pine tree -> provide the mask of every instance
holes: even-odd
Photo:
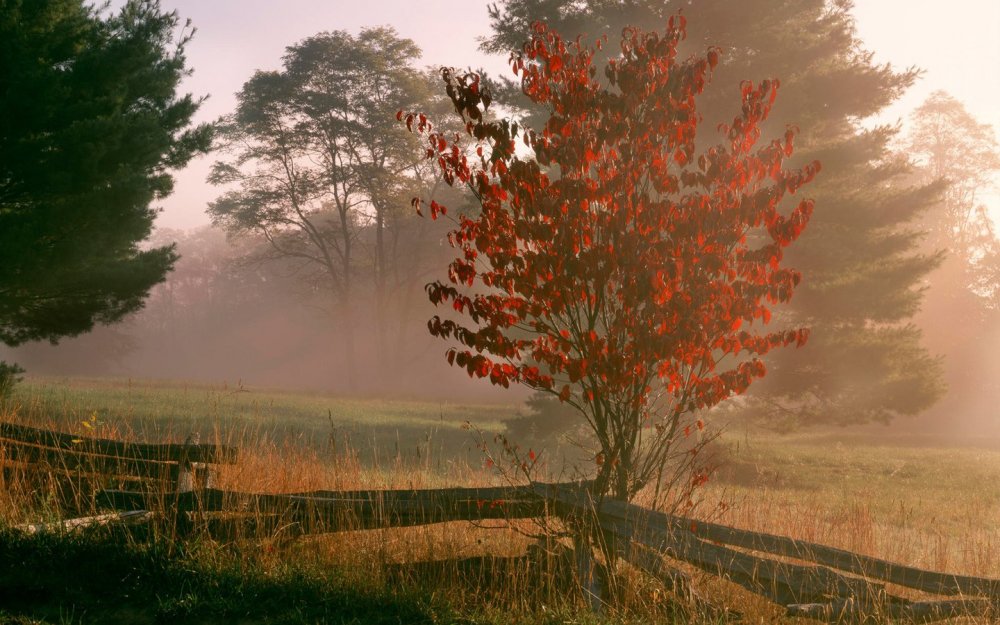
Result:
[[[141,249],[151,232],[156,210],[149,205],[172,192],[173,180],[170,171],[183,167],[193,156],[208,151],[211,127],[191,125],[200,100],[178,93],[179,82],[187,73],[183,48],[191,35],[180,30],[178,14],[162,12],[157,0],[129,0],[113,15],[78,0],[42,0],[33,2],[0,3],[0,342],[11,346],[33,340],[56,340],[90,331],[95,324],[109,324],[140,308],[151,287],[163,280],[177,258],[172,245]]]
[[[934,403],[943,392],[941,363],[921,345],[921,332],[910,322],[920,305],[922,279],[941,262],[941,255],[922,251],[918,217],[938,197],[944,186],[936,182],[913,186],[907,183],[910,164],[889,150],[897,129],[890,127],[864,128],[858,123],[897,99],[917,79],[917,69],[898,71],[887,65],[876,65],[857,39],[848,1],[799,0],[777,3],[766,0],[705,0],[694,4],[648,0],[586,0],[572,4],[549,0],[508,0],[491,10],[493,35],[482,44],[485,50],[501,54],[519,47],[534,20],[545,21],[568,38],[613,36],[627,23],[652,29],[682,9],[688,23],[687,53],[713,45],[722,48],[720,67],[697,105],[710,129],[731,115],[730,103],[744,79],[779,78],[782,92],[763,134],[779,132],[789,123],[800,128],[793,165],[819,160],[825,168],[810,189],[817,206],[809,229],[787,256],[789,265],[803,272],[803,283],[784,313],[783,322],[812,328],[809,344],[801,350],[785,350],[768,358],[769,376],[754,389],[755,408],[771,418],[845,423],[887,419],[918,413]]]

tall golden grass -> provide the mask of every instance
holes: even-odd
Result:
[[[322,567],[338,567],[388,587],[433,589],[461,609],[488,613],[535,614],[586,611],[586,603],[577,592],[565,544],[537,539],[537,527],[530,521],[497,522],[493,521],[303,535],[278,527],[262,532],[237,533],[223,540],[199,533],[185,540],[197,541],[199,553],[225,552],[275,567],[290,561]],[[967,491],[942,495],[936,491],[892,490],[892,480],[873,480],[869,489],[847,490],[832,477],[813,489],[787,488],[765,471],[746,479],[733,479],[724,472],[700,494],[707,504],[702,510],[717,522],[817,542],[919,567],[978,576],[1000,577],[1000,495],[995,484],[971,484]],[[344,441],[305,441],[252,427],[214,430],[210,441],[242,450],[235,465],[217,465],[212,486],[237,492],[274,493],[331,490],[406,489],[498,485],[496,472],[476,462],[400,454],[382,456],[377,465],[360,461],[361,453]],[[56,520],[69,514],[96,513],[85,509],[96,482],[92,480],[60,480],[58,466],[40,476],[8,465],[0,483],[0,522],[9,525]],[[624,617],[666,622],[681,618],[709,622],[713,617],[698,613],[659,582],[640,573],[623,568],[619,609]],[[784,622],[783,609],[709,575],[689,570],[701,595],[717,607],[742,614],[746,622]],[[126,420],[107,423],[94,421],[88,426],[77,423],[75,434],[132,441],[181,442],[187,434],[149,426],[133,429]],[[39,423],[35,414],[30,425],[66,431],[67,421]],[[19,412],[8,410],[0,419],[18,421]],[[159,533],[157,539],[173,539],[168,533]]]

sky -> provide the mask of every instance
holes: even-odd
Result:
[[[284,47],[324,30],[343,30],[356,34],[363,26],[390,25],[423,48],[423,64],[483,67],[494,72],[506,71],[506,58],[486,56],[479,52],[477,38],[488,33],[487,1],[471,0],[459,4],[452,0],[370,0],[366,2],[331,0],[161,0],[164,10],[177,10],[182,19],[190,18],[198,31],[187,49],[188,65],[195,71],[183,84],[184,91],[209,96],[198,114],[198,121],[211,121],[235,108],[235,94],[256,69],[279,69]],[[943,5],[939,0],[856,0],[854,11],[859,35],[878,63],[890,63],[897,68],[920,67],[925,72],[918,84],[880,116],[879,121],[905,123],[912,111],[934,90],[943,89],[961,101],[975,118],[1000,130],[1000,0],[951,0]],[[198,158],[177,175],[175,193],[159,203],[163,210],[156,223],[163,228],[191,228],[209,223],[204,207],[220,192],[205,181],[214,156]],[[1000,223],[1000,194],[994,193],[986,197],[995,219]]]

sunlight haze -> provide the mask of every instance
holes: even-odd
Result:
[[[266,0],[163,0],[164,9],[176,9],[183,19],[189,18],[198,30],[188,49],[189,66],[195,71],[183,87],[197,95],[209,95],[198,116],[204,122],[228,113],[235,105],[235,94],[256,69],[278,69],[285,47],[323,30],[344,30],[355,33],[365,26],[390,25],[403,36],[413,39],[422,49],[424,64],[482,67],[495,72],[506,71],[506,58],[485,55],[478,50],[477,39],[488,32],[487,2],[457,4],[446,0],[432,0],[418,4],[399,0],[380,0],[366,3],[326,2],[315,0],[290,0],[279,4]],[[926,71],[916,86],[881,115],[879,121],[890,123],[902,121],[934,90],[944,89],[960,100],[979,121],[1000,128],[1000,12],[1000,3],[990,0],[956,0],[947,4],[947,10],[928,0],[858,0],[855,9],[858,33],[879,62],[888,62],[901,69],[916,65]],[[163,228],[189,228],[209,223],[204,208],[219,192],[204,181],[214,156],[210,155],[195,161],[177,176],[176,192],[162,203],[163,211],[157,222]],[[995,193],[987,198],[995,220],[1000,220],[1000,204]]]

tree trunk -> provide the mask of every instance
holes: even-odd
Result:
[[[384,210],[376,205],[375,224],[376,228],[375,237],[376,238],[374,271],[375,293],[375,318],[376,356],[377,368],[381,375],[393,376],[393,372],[390,367],[387,339],[388,328],[386,311],[388,295],[386,291],[387,275],[385,240],[384,236],[385,222]]]
[[[354,336],[353,302],[352,265],[353,258],[352,253],[353,243],[351,234],[350,223],[351,216],[346,208],[338,209],[341,227],[343,246],[343,276],[342,280],[343,288],[340,306],[341,325],[343,329],[342,344],[348,390],[354,392],[357,388],[357,363]],[[335,276],[336,268],[330,266],[331,276]]]
[[[354,323],[351,303],[346,297],[341,306],[340,325],[342,330],[341,347],[341,351],[344,359],[345,375],[348,391],[353,392],[357,390],[357,371],[358,365],[356,355],[356,347],[354,337]]]

